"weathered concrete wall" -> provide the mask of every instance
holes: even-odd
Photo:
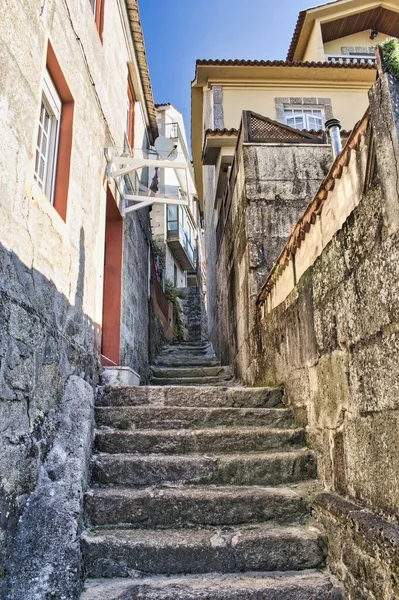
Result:
[[[210,294],[208,304],[212,303],[210,314],[215,314],[220,347],[219,351],[223,364],[232,364],[239,373],[245,372],[248,365],[248,354],[247,343],[255,318],[253,309],[260,286],[282,249],[290,233],[290,229],[296,222],[327,172],[331,161],[330,147],[322,145],[309,146],[253,145],[245,144],[242,150],[234,192],[216,264],[216,298]],[[212,275],[212,266],[207,273]],[[207,289],[212,289],[210,281]]]
[[[371,117],[378,169],[369,186],[365,180],[372,162],[369,128],[329,195],[322,214],[304,238],[296,255],[298,273],[307,252],[314,257],[315,239],[311,231],[319,232],[319,255],[307,269],[289,295],[270,312],[259,313],[245,347],[246,361],[237,361],[240,375],[250,384],[261,385],[284,384],[288,401],[294,408],[299,422],[307,427],[309,445],[317,452],[319,476],[324,487],[359,504],[344,504],[332,494],[318,503],[318,512],[327,529],[330,541],[332,569],[345,581],[348,599],[390,600],[399,596],[398,545],[399,529],[395,524],[399,514],[399,466],[397,449],[399,426],[398,384],[399,310],[398,296],[399,268],[399,135],[399,83],[386,76],[375,84],[370,93]],[[323,235],[328,236],[329,213],[332,223],[336,223],[332,208],[342,206],[347,200],[355,208],[324,247]],[[281,284],[277,278],[275,288]]]
[[[0,24],[1,57],[0,62],[0,169],[2,181],[0,199],[0,447],[0,597],[7,573],[16,593],[10,597],[27,600],[41,597],[74,598],[78,595],[77,542],[80,500],[85,478],[85,449],[90,447],[91,406],[92,390],[97,380],[101,333],[106,193],[104,147],[111,145],[123,147],[126,119],[128,61],[133,59],[133,49],[123,17],[124,1],[105,2],[103,44],[100,40],[89,1],[45,2],[29,0],[23,3],[6,2]],[[75,103],[68,202],[66,221],[61,218],[33,178],[36,140],[48,39],[51,43]],[[148,364],[149,308],[147,294],[147,245],[140,221],[148,228],[146,213],[126,219],[124,235],[124,285],[127,293],[122,315],[122,358],[145,378]],[[54,461],[64,462],[57,454],[70,451],[65,435],[68,430],[67,414],[80,399],[83,439],[70,437],[83,446],[80,456],[76,455],[76,487],[67,463],[65,467],[65,486],[61,486],[63,468],[53,474]],[[56,510],[63,504],[65,512],[52,522],[60,536],[58,546],[50,531],[43,530],[46,513],[44,509],[52,493],[60,494]],[[145,107],[137,102],[135,114],[138,145],[147,144]],[[48,537],[49,547],[26,543],[29,529]],[[66,391],[72,378],[83,395],[72,398]],[[49,570],[47,580],[36,562],[38,554]],[[36,570],[38,579],[36,587],[25,583]],[[71,548],[61,542],[67,531],[70,537]],[[28,553],[30,562],[23,566]]]

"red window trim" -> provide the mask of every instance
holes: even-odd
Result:
[[[100,37],[101,42],[103,43],[104,20],[104,14],[105,0],[97,0],[96,4],[95,19],[96,26]]]
[[[62,111],[59,137],[54,196],[54,207],[64,221],[66,221],[71,159],[73,131],[74,100],[50,42],[49,40],[48,44],[46,65],[52,79],[62,102]]]

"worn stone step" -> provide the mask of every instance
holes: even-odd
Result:
[[[106,454],[94,455],[92,461],[92,473],[94,481],[104,484],[117,484],[125,486],[146,486],[169,483],[192,484],[240,485],[259,485],[263,486],[288,484],[316,477],[316,462],[314,453],[306,449],[289,452],[246,454],[235,455],[231,454],[213,456],[209,455],[150,455],[146,456],[125,454]]]
[[[214,366],[210,367],[181,367],[173,368],[152,366],[151,370],[154,378],[177,378],[179,379],[189,377],[189,378],[208,377],[218,377],[222,379],[231,379],[233,375],[231,367]]]
[[[309,515],[309,504],[300,493],[288,488],[226,487],[197,487],[154,487],[137,490],[126,488],[96,488],[88,491],[85,496],[85,510],[87,522],[94,526],[115,525],[121,523],[140,528],[179,528],[201,526],[229,526],[249,523],[273,521],[277,523],[294,523],[303,522]]]
[[[286,573],[244,573],[223,575],[215,574],[168,577],[163,576],[155,577],[145,577],[141,579],[93,580],[86,581],[81,600],[344,600],[343,590],[327,573],[314,570],[307,570],[302,572]]]
[[[202,357],[197,356],[177,355],[169,355],[171,356],[159,357],[154,360],[154,365],[161,367],[179,367],[183,365],[187,367],[192,366],[208,367],[217,366],[221,366],[221,363],[216,358],[209,357],[207,354]]]
[[[142,386],[101,387],[95,403],[99,406],[137,406],[144,405],[200,407],[228,407],[259,408],[264,407],[272,408],[282,406],[284,399],[283,388],[269,388],[219,387],[167,386],[160,387]]]
[[[205,340],[195,341],[178,342],[164,345],[161,350],[161,354],[166,353],[170,351],[182,350],[183,351],[190,350],[205,349],[213,353],[213,349],[212,345],[209,341]]]
[[[97,425],[121,429],[177,429],[223,427],[250,427],[293,428],[293,413],[291,409],[283,408],[232,408],[184,407],[132,406],[134,407],[96,407],[95,414]]]
[[[161,378],[153,377],[151,380],[151,385],[156,386],[173,385],[177,386],[181,385],[188,386],[188,385],[195,386],[225,386],[227,381],[231,380],[231,376],[227,377],[219,377],[203,376],[201,377],[185,377]]]
[[[272,527],[265,525],[255,525],[222,529],[218,528],[165,530],[121,529],[100,530],[86,532],[82,537],[82,548],[85,571],[88,577],[132,577],[141,573],[152,574],[164,574],[205,573],[209,572],[228,573],[244,571],[288,571],[322,567],[325,559],[325,541],[319,530],[314,527]]]
[[[244,452],[257,452],[274,450],[287,451],[305,446],[305,431],[301,429],[283,429],[257,428],[248,428],[220,429],[216,428],[188,430],[138,430],[132,431],[110,430],[97,430],[95,438],[95,448],[98,452],[109,453],[170,454],[211,453],[217,454]]]
[[[185,348],[168,348],[164,350],[157,356],[156,361],[174,357],[183,358],[206,358],[210,360],[215,360],[216,356],[214,352],[210,351],[208,347],[189,347]]]

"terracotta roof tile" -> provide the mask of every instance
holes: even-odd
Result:
[[[305,61],[305,62],[298,61],[276,60],[257,60],[235,59],[197,59],[196,64],[198,66],[208,65],[209,66],[272,66],[295,67],[330,68],[357,69],[376,69],[376,65],[369,63],[345,63]]]
[[[300,12],[297,21],[291,42],[287,55],[287,61],[292,61],[294,56],[297,44],[300,36],[307,12],[306,10]]]
[[[341,2],[343,0],[333,0],[325,4],[315,6],[302,11],[299,13],[297,21],[293,35],[287,55],[287,61],[292,61],[294,56],[299,39],[306,16],[307,12],[314,9],[323,8],[327,6]]]
[[[127,9],[131,32],[133,39],[139,70],[142,85],[147,109],[151,134],[154,140],[158,135],[158,129],[150,77],[149,73],[143,34],[140,18],[137,0],[126,0]]]
[[[218,128],[214,129],[207,129],[205,132],[205,136],[226,136],[224,135],[230,136],[234,136],[238,135],[238,130],[234,128],[229,129],[225,128],[221,129]]]

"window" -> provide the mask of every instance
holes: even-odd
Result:
[[[284,115],[285,123],[291,127],[301,130],[305,129],[310,130],[319,130],[324,129],[324,121],[325,119],[323,110],[319,108],[286,108],[284,111]]]
[[[47,69],[44,77],[42,98],[38,130],[35,159],[34,177],[47,196],[51,203],[54,204],[54,186],[58,152],[58,148],[62,103],[57,91]]]
[[[104,6],[105,0],[89,0],[94,15],[96,26],[102,43],[103,40],[104,18]]]
[[[34,156],[34,178],[63,220],[66,221],[73,136],[73,126],[74,100],[50,42],[48,45],[46,67],[43,78],[41,99]]]

